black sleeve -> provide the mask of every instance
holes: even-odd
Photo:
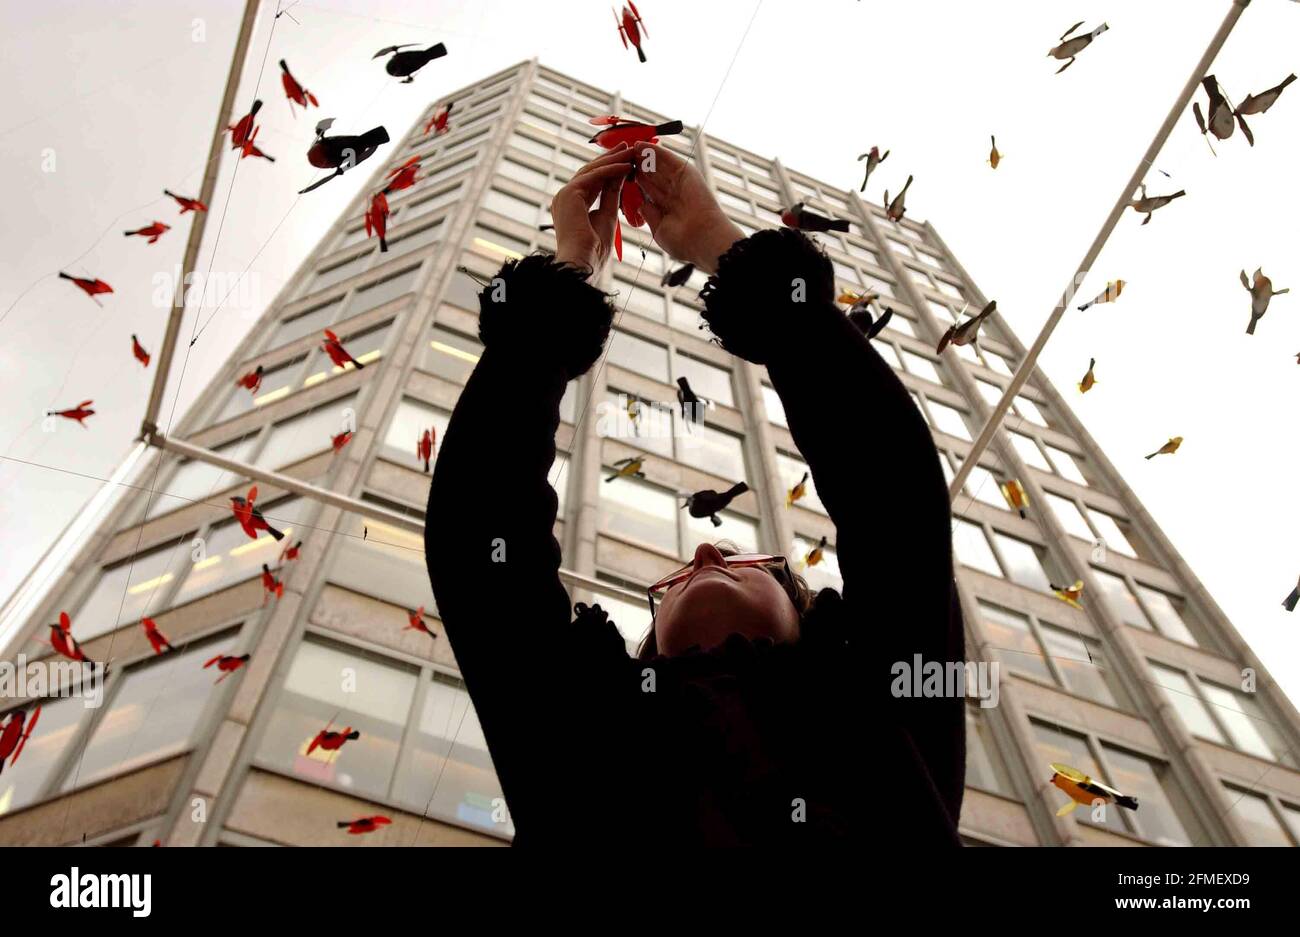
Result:
[[[425,521],[426,560],[439,614],[476,710],[516,826],[544,827],[548,799],[556,810],[554,787],[568,777],[555,741],[573,727],[558,718],[562,694],[573,692],[575,676],[567,671],[577,657],[588,667],[626,654],[621,640],[608,640],[612,626],[600,634],[570,627],[570,601],[558,575],[562,551],[553,534],[558,499],[548,480],[554,458],[560,401],[568,381],[587,371],[599,356],[609,333],[613,312],[604,295],[572,268],[557,264],[548,256],[536,255],[506,264],[480,295],[480,336],[485,348],[453,412],[436,463]]]
[[[955,820],[960,805],[964,768],[964,703],[959,699],[897,701],[889,695],[890,670],[895,661],[960,661],[964,655],[962,621],[953,583],[950,509],[946,483],[929,428],[902,382],[834,302],[833,268],[826,255],[806,235],[790,229],[765,230],[737,243],[720,258],[718,272],[705,287],[706,321],[726,349],[754,363],[764,365],[783,404],[793,440],[808,463],[818,493],[836,527],[835,545],[844,582],[843,596],[853,644],[863,658],[866,697],[891,708],[911,734]]]

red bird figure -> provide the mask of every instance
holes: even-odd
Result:
[[[336,367],[343,368],[349,363],[353,364],[358,370],[365,366],[351,356],[342,345],[338,337],[332,330],[324,330],[325,339],[321,347],[327,354]]]
[[[588,119],[590,124],[606,127],[590,137],[589,142],[594,143],[606,149],[612,149],[622,143],[626,143],[630,146],[640,143],[657,143],[660,136],[682,133],[683,125],[680,120],[669,121],[658,125],[652,125],[641,122],[625,119],[615,115],[608,115]]]
[[[175,649],[158,630],[156,622],[152,619],[148,617],[144,617],[140,620],[145,630],[146,635],[152,647],[155,654],[161,654],[165,651],[171,651]]]
[[[255,117],[262,105],[262,100],[255,100],[249,112],[227,128],[231,133],[231,149],[241,148],[247,143],[251,142],[257,131],[254,121]]]
[[[334,752],[339,751],[347,741],[359,739],[361,733],[350,726],[341,731],[332,731],[327,728],[319,732],[308,746],[306,754],[309,755],[318,747],[325,751]]]
[[[391,819],[384,816],[377,815],[369,817],[365,817],[350,821],[338,821],[337,828],[346,829],[350,835],[356,835],[374,832],[382,825],[391,824]]]
[[[264,600],[263,605],[273,594],[277,599],[283,597],[283,580],[277,580],[271,572],[267,564],[262,564],[262,574],[261,579],[264,589]]]
[[[250,390],[250,392],[255,394],[260,387],[264,372],[264,367],[259,364],[254,370],[247,373],[238,378],[236,382],[237,386],[241,386]]]
[[[70,618],[66,612],[60,612],[59,623],[49,625],[51,630],[50,643],[55,651],[65,657],[78,662],[90,662],[71,634],[71,623]]]
[[[454,102],[449,102],[437,111],[430,119],[425,126],[423,131],[426,135],[432,130],[437,135],[441,135],[449,131],[449,126],[448,122],[450,114],[454,106]]]
[[[373,232],[378,236],[380,245],[380,252],[386,252],[388,248],[386,240],[386,224],[390,213],[388,203],[385,195],[382,190],[373,196],[364,217],[366,234],[369,238]]]
[[[348,429],[330,438],[334,453],[338,453],[353,437],[354,433]]]
[[[311,92],[303,88],[300,84],[292,75],[284,59],[280,59],[279,64],[282,70],[282,84],[289,100],[306,109],[309,105],[319,107],[318,100]],[[293,109],[291,104],[291,113]]]
[[[816,232],[835,231],[848,232],[850,225],[849,221],[844,219],[831,219],[808,210],[802,201],[789,208],[782,211],[781,218],[786,226],[799,230]]]
[[[180,206],[180,215],[190,211],[202,211],[206,212],[208,210],[207,205],[197,199],[181,196],[168,190],[164,189],[164,194],[175,200]]]
[[[15,765],[23,748],[30,737],[38,721],[41,710],[39,705],[32,710],[30,721],[27,718],[27,714],[21,710],[13,712],[6,723],[0,729],[0,772],[6,764]]]
[[[643,63],[647,61],[641,45],[641,32],[648,33],[640,16],[632,0],[628,0],[621,11],[621,20],[618,12],[614,13],[618,27],[618,32],[626,50],[629,43],[635,48],[638,55],[639,61]]]
[[[254,141],[260,126],[253,130],[252,134],[241,146],[241,159],[251,156],[263,158],[271,162],[275,162],[275,158],[267,154],[255,145]]]
[[[143,366],[147,368],[150,362],[150,355],[140,344],[136,335],[132,333],[133,356],[141,362]]]
[[[147,243],[150,244],[156,243],[163,233],[170,229],[170,226],[155,220],[152,224],[135,230],[124,232],[124,236],[141,236],[147,238]]]
[[[270,526],[261,513],[254,505],[257,496],[258,486],[254,485],[249,490],[247,497],[233,496],[230,499],[232,503],[232,512],[246,534],[255,541],[258,537],[257,530],[266,530],[277,541],[283,540],[284,534],[280,531]]]
[[[251,655],[247,653],[239,656],[218,655],[210,659],[202,666],[206,669],[216,663],[218,669],[224,673],[215,681],[214,685],[221,682],[232,673],[239,669],[250,659]]]
[[[94,402],[89,399],[81,402],[75,407],[62,410],[57,410],[47,411],[47,415],[61,416],[77,422],[85,429],[84,419],[96,412],[88,407]]]
[[[431,428],[424,431],[422,435],[417,440],[417,460],[422,459],[424,463],[424,467],[423,471],[427,474],[430,470],[430,464],[434,447],[435,430]]]
[[[408,625],[403,628],[403,630],[416,630],[427,634],[432,638],[436,639],[437,637],[429,628],[427,623],[423,617],[425,607],[421,606],[416,610],[408,610]]]
[[[99,279],[74,277],[61,271],[58,276],[71,281],[82,290],[98,304],[98,300],[94,300],[95,295],[113,292],[112,286]]]
[[[420,168],[420,156],[414,156],[398,167],[392,170],[388,174],[390,181],[383,191],[384,194],[402,190],[413,186],[417,180],[417,173]]]
[[[287,545],[283,548],[278,561],[281,567],[287,562],[294,561],[300,558],[300,549],[302,545],[302,541],[300,540],[291,545]]]

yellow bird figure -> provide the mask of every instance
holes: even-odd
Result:
[[[1078,384],[1078,388],[1081,393],[1086,393],[1095,385],[1096,379],[1094,374],[1095,362],[1095,358],[1091,358],[1088,370]]]
[[[633,427],[634,435],[639,435],[639,429],[642,412],[642,406],[639,400],[635,397],[627,397],[626,412]]]
[[[992,147],[988,161],[992,169],[996,170],[1002,158],[1002,154],[1000,154],[996,146],[995,136],[991,136]]]
[[[796,502],[803,498],[806,494],[806,484],[810,473],[806,471],[799,482],[794,485],[787,493],[787,507],[791,507]]]
[[[1160,454],[1174,454],[1179,448],[1183,440],[1182,436],[1170,437],[1168,442],[1154,452],[1144,457],[1149,460]]]
[[[999,486],[1008,504],[1012,509],[1017,511],[1022,519],[1027,518],[1028,499],[1022,485],[1017,480],[1012,479]]]
[[[819,564],[823,558],[823,553],[828,541],[828,537],[822,536],[818,544],[807,553],[804,558],[804,567],[811,567]]]
[[[1067,794],[1072,799],[1057,811],[1057,817],[1069,815],[1080,805],[1089,806],[1099,800],[1106,804],[1116,804],[1131,810],[1138,810],[1138,801],[1133,796],[1124,794],[1106,785],[1091,778],[1074,768],[1058,763],[1050,763],[1053,774],[1049,782]]]
[[[1272,296],[1288,293],[1289,288],[1273,291],[1271,279],[1264,275],[1261,267],[1253,273],[1253,278],[1249,279],[1243,269],[1240,273],[1241,284],[1251,293],[1251,318],[1246,330],[1246,334],[1253,335],[1257,323],[1267,311]]]
[[[606,484],[620,477],[631,477],[644,478],[643,466],[646,456],[642,454],[634,457],[622,459],[613,463],[614,473],[605,479]]]
[[[844,291],[838,295],[836,302],[858,308],[864,307],[880,299],[880,294],[873,291],[858,292],[852,291]]]
[[[1075,30],[1082,26],[1084,21],[1080,21],[1066,31],[1060,38],[1060,42],[1047,53],[1048,57],[1052,57],[1058,60],[1069,60],[1056,71],[1058,75],[1074,63],[1075,57],[1097,37],[1109,29],[1105,22],[1092,31],[1067,39]]]
[[[1059,587],[1049,583],[1050,587],[1055,595],[1060,599],[1075,608],[1082,609],[1079,599],[1080,599],[1084,588],[1084,583],[1080,580],[1076,580],[1070,587]]]
[[[1126,281],[1121,280],[1117,280],[1112,282],[1108,282],[1105,290],[1093,299],[1077,308],[1083,312],[1095,304],[1113,302],[1118,299],[1126,285]]]
[[[1185,195],[1185,189],[1168,195],[1148,196],[1145,183],[1139,183],[1140,198],[1130,201],[1130,206],[1136,211],[1146,216],[1141,224],[1144,225],[1148,224],[1154,211]]]

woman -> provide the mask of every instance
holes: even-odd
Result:
[[[696,169],[665,148],[640,144],[607,152],[581,169],[552,201],[558,251],[506,263],[480,299],[484,352],[457,404],[435,469],[426,522],[426,556],[440,614],[483,728],[516,830],[516,844],[735,845],[873,840],[898,846],[956,845],[964,772],[964,712],[962,699],[896,699],[890,694],[894,661],[959,661],[963,655],[962,625],[953,587],[947,490],[929,430],[900,381],[834,304],[832,265],[814,242],[794,230],[762,231],[748,238],[726,218]],[[836,529],[844,597],[829,588],[812,598],[780,558],[736,559],[705,543],[662,595],[642,660],[628,657],[621,636],[599,607],[578,606],[575,620],[558,574],[561,549],[552,534],[558,500],[547,481],[565,386],[600,358],[615,310],[589,281],[608,259],[621,188],[634,164],[653,238],[670,256],[708,272],[705,321],[726,350],[766,368]]]

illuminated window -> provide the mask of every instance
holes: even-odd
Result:
[[[469,247],[476,252],[499,263],[511,259],[520,259],[529,251],[528,243],[496,230],[477,224],[473,231]]]
[[[267,347],[273,349],[293,342],[307,335],[319,333],[333,321],[343,301],[341,296],[326,303],[314,307],[284,320],[275,329]]]
[[[120,625],[137,622],[145,614],[154,614],[174,583],[176,565],[181,554],[189,551],[192,531],[164,545],[119,562],[103,570],[91,594],[72,614],[72,633],[78,641],[84,642],[113,630]]]
[[[959,518],[954,520],[953,533],[953,546],[955,555],[958,562],[993,576],[1002,577],[1002,570],[995,557],[982,527]]]
[[[183,582],[172,602],[172,606],[178,606],[250,578],[260,576],[262,564],[275,565],[282,545],[266,532],[260,531],[256,540],[250,538],[233,518],[210,528],[203,539],[203,552],[197,555],[192,551],[184,557]],[[301,519],[306,517],[311,508],[311,504],[294,496],[266,504],[257,505],[268,523],[281,531],[289,542],[295,533],[301,538]]]
[[[423,470],[423,460],[417,457],[416,446],[426,429],[435,430],[434,448],[430,471],[441,448],[450,415],[444,411],[409,398],[402,398],[384,437],[382,455],[398,463],[417,470]]]
[[[428,347],[423,353],[420,365],[422,369],[459,384],[466,383],[482,355],[483,345],[473,338],[435,324],[431,329]]]
[[[286,397],[292,392],[294,383],[301,372],[303,363],[307,356],[301,355],[283,364],[263,372],[261,383],[255,394],[247,389],[236,385],[216,421],[223,422]],[[253,369],[250,365],[243,373]]]
[[[675,494],[637,479],[628,477],[605,481],[615,470],[606,466],[600,485],[600,527],[603,532],[655,547],[673,554],[679,553],[677,523],[678,501]]]
[[[422,605],[431,613],[436,607],[425,562],[423,537],[372,515],[349,513],[342,520],[335,536],[336,549],[328,571],[329,580],[357,592],[389,602],[404,609],[414,609]],[[396,513],[413,513],[389,501],[376,506]],[[368,495],[363,500],[377,503],[381,500]],[[399,624],[405,625],[405,615]]]
[[[85,704],[90,701],[73,697],[43,700],[37,728],[25,745],[18,764],[7,764],[0,776],[0,816],[35,802],[43,797],[45,788],[53,779],[54,773],[73,746],[78,731],[95,711]],[[12,709],[1,717],[6,722],[14,717]],[[30,724],[32,708],[27,708],[26,722]]]
[[[357,395],[353,393],[325,403],[273,425],[267,443],[253,461],[257,467],[278,470],[309,456],[330,448],[332,437],[349,427],[355,429]]]
[[[344,332],[340,334],[340,342],[352,357],[362,365],[369,365],[381,359],[392,323],[391,320],[358,332]],[[303,388],[311,387],[329,378],[356,369],[350,361],[341,366],[334,365],[324,350],[318,350],[308,369],[311,373],[303,381]]]
[[[176,509],[185,507],[197,501],[211,500],[214,494],[238,482],[239,477],[207,462],[188,460],[180,463],[176,470],[153,496],[147,516],[151,518]],[[214,448],[214,452],[237,461],[247,461],[248,456],[255,444],[260,426],[249,434],[234,441]]]

